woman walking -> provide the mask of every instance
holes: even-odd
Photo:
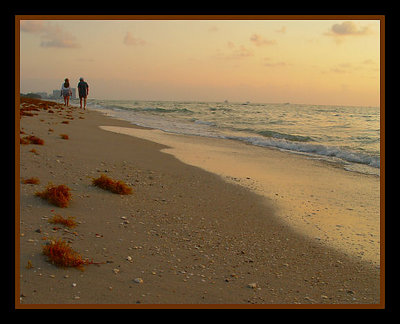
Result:
[[[72,91],[70,87],[69,80],[67,77],[62,85],[61,90],[61,94],[64,98],[64,102],[65,106],[68,106],[69,104],[69,98],[72,94]]]

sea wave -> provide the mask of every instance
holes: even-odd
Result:
[[[176,113],[189,114],[193,114],[194,112],[186,108],[165,108],[149,106],[145,107],[138,107],[126,106],[117,104],[105,103],[107,104],[96,103],[92,105],[94,108],[107,109],[117,111],[139,112],[160,113]]]
[[[211,126],[216,126],[216,123],[208,121],[200,120],[198,119],[194,119],[193,122],[197,124]]]
[[[308,142],[313,140],[311,137],[307,136],[295,135],[277,132],[276,131],[264,130],[262,131],[257,131],[256,133],[263,136],[264,137],[270,137],[274,138],[283,139],[291,141]]]
[[[376,168],[380,168],[380,157],[370,155],[363,153],[349,151],[340,147],[326,146],[319,144],[313,144],[301,142],[296,142],[288,140],[271,138],[253,137],[227,136],[224,138],[241,141],[254,145],[264,147],[274,147],[280,149],[296,152],[306,153],[329,157],[334,157],[348,162],[364,164]]]
[[[216,104],[209,104],[174,102],[164,102],[102,101],[93,100],[90,105],[112,116],[126,120],[136,125],[155,128],[169,133],[203,136],[203,137],[226,138],[262,147],[270,147],[319,158],[331,160],[349,165],[354,164],[376,168],[380,168],[379,143],[379,128],[375,124],[359,129],[353,119],[336,120],[337,111],[332,111],[329,116],[322,115],[327,109],[321,110],[320,115],[315,114],[315,109],[307,111],[298,111],[295,116],[291,106],[272,106],[261,113],[268,114],[268,118],[255,114],[256,110],[252,109],[246,110],[240,105],[240,109],[233,105],[220,106]],[[317,128],[319,120],[329,120],[329,127]],[[211,114],[219,110],[230,111],[228,115],[224,114]],[[365,111],[362,116],[366,116]]]

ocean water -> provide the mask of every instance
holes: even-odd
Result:
[[[136,125],[157,129],[171,133],[230,139],[261,147],[283,150],[293,153],[305,155],[312,159],[318,159],[330,162],[344,168],[349,171],[376,175],[380,175],[380,107],[359,107],[297,104],[242,103],[220,102],[185,102],[163,101],[107,100],[88,99],[88,108],[102,112],[106,115],[128,121]]]

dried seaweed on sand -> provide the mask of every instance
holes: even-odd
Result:
[[[114,193],[125,195],[130,194],[132,193],[133,189],[120,180],[114,180],[110,178],[103,174],[98,178],[92,180],[93,185],[97,186],[103,189],[108,190]]]
[[[55,265],[61,267],[75,267],[82,270],[84,265],[94,264],[93,260],[83,259],[82,257],[78,252],[74,251],[70,245],[66,242],[60,239],[56,240],[52,240],[47,244],[43,246],[43,254],[47,256],[49,261]]]
[[[61,185],[55,186],[51,184],[49,184],[46,189],[42,192],[36,192],[35,195],[47,200],[49,202],[59,207],[67,207],[71,198],[70,188],[65,185]]]

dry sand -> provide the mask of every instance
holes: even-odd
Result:
[[[32,117],[21,117],[19,128],[28,135],[34,135],[44,139],[44,145],[20,145],[19,168],[16,175],[18,182],[22,178],[38,177],[41,183],[37,185],[20,183],[19,209],[16,216],[16,245],[20,255],[16,259],[16,307],[91,307],[203,307],[272,307],[282,303],[288,308],[306,304],[382,308],[380,269],[374,252],[363,258],[357,253],[349,253],[349,244],[342,249],[326,244],[330,240],[322,237],[319,241],[304,231],[300,222],[288,222],[305,209],[297,210],[290,197],[298,199],[299,191],[289,184],[301,185],[302,178],[284,179],[280,188],[273,180],[270,193],[258,183],[252,182],[258,193],[248,189],[250,185],[227,182],[204,161],[204,169],[182,162],[184,155],[179,155],[179,147],[172,148],[150,141],[104,130],[99,126],[110,126],[139,129],[126,122],[108,118],[97,112],[71,108],[70,111],[54,109],[55,113],[42,110]],[[48,262],[42,251],[42,246],[48,241],[43,238],[63,238],[85,257],[104,264],[87,266],[84,271],[71,268],[59,268]],[[35,192],[43,190],[49,182],[68,185],[72,190],[72,200],[68,208],[56,207],[36,196]],[[111,193],[93,186],[90,180],[102,173],[132,185],[135,193],[126,196]],[[75,229],[55,228],[47,220],[56,213],[65,217],[72,216],[80,223]],[[335,204],[323,205],[308,197],[310,209],[330,207]],[[280,158],[274,161],[278,165],[291,158],[289,153],[275,152]],[[325,191],[304,194],[313,194],[326,204]],[[310,171],[323,172],[317,166],[306,164]],[[186,137],[186,141],[195,145],[200,143],[195,139]],[[257,177],[251,173],[242,179],[249,180]],[[322,226],[328,237],[333,237],[328,228]],[[69,140],[62,139],[59,134],[68,134]],[[318,218],[310,216],[309,223]],[[34,147],[38,154],[30,152]],[[374,236],[375,244],[380,239]],[[367,247],[364,251],[374,250]],[[29,261],[33,267],[27,267]]]

